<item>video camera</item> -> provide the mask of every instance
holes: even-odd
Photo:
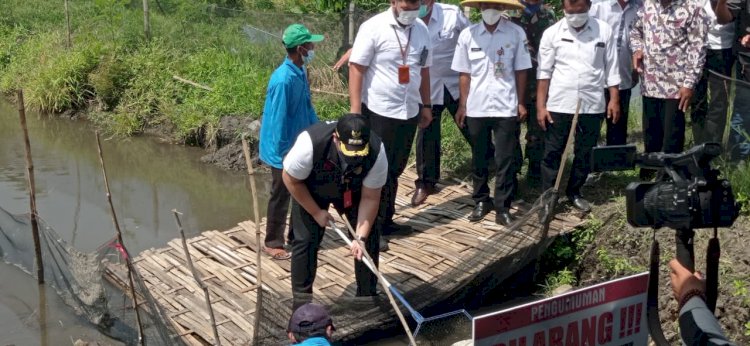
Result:
[[[593,148],[592,161],[592,171],[599,172],[605,171],[632,170],[637,165],[643,168],[660,169],[661,171],[655,182],[632,182],[626,188],[626,202],[627,220],[633,227],[651,227],[655,228],[668,227],[674,229],[691,229],[725,227],[731,226],[738,215],[739,211],[729,180],[719,179],[720,172],[710,167],[710,162],[722,153],[721,145],[714,143],[704,143],[682,153],[673,154],[661,153],[637,153],[635,145],[626,145],[599,147]]]

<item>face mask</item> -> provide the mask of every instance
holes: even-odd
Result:
[[[576,28],[580,28],[584,26],[588,20],[589,16],[587,12],[583,12],[585,13],[579,13],[573,14],[565,13],[565,17],[567,22],[571,27]]]
[[[418,10],[412,10],[410,11],[404,10],[399,12],[397,19],[398,22],[403,25],[406,26],[412,25],[414,23],[418,16],[420,11]]]
[[[541,2],[536,4],[530,4],[526,2],[522,1],[520,2],[525,6],[524,11],[527,15],[532,15],[540,11],[542,4]]]
[[[425,18],[428,14],[430,9],[425,5],[420,5],[419,12],[418,16],[420,17],[418,18]]]
[[[307,56],[303,56],[303,64],[305,65],[309,65],[313,59],[315,55],[315,51],[313,50],[308,50],[307,52]]]
[[[486,9],[481,12],[482,18],[485,23],[489,25],[493,25],[495,24],[500,20],[502,13],[500,10],[494,9]]]

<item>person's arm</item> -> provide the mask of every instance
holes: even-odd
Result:
[[[430,78],[429,67],[425,67],[420,70],[421,79],[420,88],[419,87],[422,105],[431,105],[431,95]],[[420,114],[419,127],[423,129],[429,126],[432,120],[432,112],[431,108],[422,107],[420,110]]]
[[[357,221],[356,230],[355,230],[358,237],[367,238],[370,234],[378,212],[381,192],[382,188],[370,188],[363,186],[362,189]],[[359,246],[352,246],[351,251],[352,255],[357,259],[360,260],[362,256],[362,251],[365,251],[359,241],[353,243]]]
[[[544,31],[540,43],[538,55],[537,80],[537,101],[536,105],[537,109],[537,121],[542,129],[546,131],[546,127],[547,123],[553,123],[551,115],[547,110],[546,106],[549,88],[555,64],[555,51],[553,43],[553,34],[550,29],[556,27],[554,26]]]
[[[327,210],[322,209],[315,201],[312,197],[309,190],[303,181],[292,177],[285,169],[282,174],[282,178],[286,187],[294,199],[312,216],[321,227],[326,227],[329,221],[334,221],[333,217],[329,214]]]
[[[633,69],[639,73],[643,72],[642,62],[643,64],[643,51],[644,47],[643,36],[643,25],[644,9],[646,5],[644,7],[640,8],[637,13],[636,18],[631,29],[629,42],[631,49],[633,53],[632,62]]]
[[[518,30],[518,34],[519,44],[516,45],[516,50],[514,54],[514,64],[516,87],[518,102],[518,120],[522,122],[525,121],[528,115],[528,111],[526,108],[526,94],[528,82],[528,72],[532,65],[530,54],[526,44],[528,41],[525,32],[522,30]]]
[[[327,205],[324,209],[316,203],[304,182],[311,173],[313,166],[312,158],[313,154],[312,141],[308,132],[305,131],[298,136],[294,145],[284,159],[283,165],[282,180],[293,198],[311,215],[321,227],[326,227],[329,221],[333,221],[332,217],[327,210]]]
[[[454,116],[454,120],[459,128],[463,128],[466,115],[466,106],[470,89],[471,75],[471,67],[468,55],[471,39],[470,26],[462,31],[458,39],[457,44],[452,63],[451,69],[459,73],[459,103],[458,108]]]
[[[673,293],[674,296],[680,306],[679,324],[681,337],[685,345],[734,345],[725,336],[717,320],[707,307],[704,300],[705,290],[705,285],[698,273],[692,273],[686,268],[676,259],[672,259],[669,263],[671,269],[670,276]]]
[[[615,33],[613,30],[608,37],[608,39],[605,43],[605,47],[606,51],[604,56],[605,60],[605,81],[610,97],[609,102],[606,106],[606,114],[607,118],[611,119],[613,123],[617,123],[621,115],[619,96],[619,85],[621,81],[619,70],[619,62],[617,52]]]
[[[526,91],[528,75],[528,69],[514,71],[515,72],[516,88],[518,100],[518,120],[521,122],[525,121],[528,115],[528,111],[526,108],[525,97],[526,99]]]
[[[333,65],[333,69],[335,70],[339,70],[344,64],[348,64],[350,56],[351,56],[352,49],[351,48],[346,51],[338,61]]]
[[[349,86],[350,108],[350,113],[361,114],[361,110],[362,102],[361,98],[364,75],[367,70],[368,66],[364,66],[354,63],[350,63],[349,74]]]
[[[715,16],[716,14],[718,24],[727,24],[733,21],[739,13],[737,13],[741,10],[741,6],[746,2],[744,1],[718,0],[714,10]]]
[[[471,77],[469,73],[460,72],[459,75],[459,103],[457,111],[454,117],[454,121],[455,121],[459,128],[464,128],[465,124],[465,120],[467,111],[467,101],[470,90]]]
[[[708,34],[709,22],[703,12],[702,8],[697,7],[695,12],[689,20],[687,31],[687,36],[688,46],[687,46],[685,78],[679,90],[679,109],[686,112],[690,104],[691,99],[693,95],[695,85],[702,75],[706,57],[707,35]]]

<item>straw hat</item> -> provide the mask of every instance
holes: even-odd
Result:
[[[523,5],[517,0],[465,0],[461,1],[461,5],[471,7],[478,8],[480,3],[484,2],[487,3],[491,3],[504,5],[505,9],[524,9],[524,5]]]

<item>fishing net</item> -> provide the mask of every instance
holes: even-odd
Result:
[[[130,300],[126,299],[122,292],[104,282],[105,263],[119,262],[123,259],[121,247],[113,240],[93,253],[84,253],[70,246],[50,227],[43,220],[38,218],[42,258],[44,270],[45,284],[53,287],[61,299],[79,316],[89,322],[105,335],[129,345],[136,344],[138,339],[134,313]],[[34,246],[31,229],[31,221],[28,215],[13,215],[0,207],[0,254],[5,262],[16,266],[31,275],[36,275],[35,267]],[[180,344],[179,340],[165,323],[158,306],[145,288],[142,278],[137,277],[135,281],[137,289],[143,301],[140,303],[141,321],[145,327],[144,336],[149,345],[171,345]]]

